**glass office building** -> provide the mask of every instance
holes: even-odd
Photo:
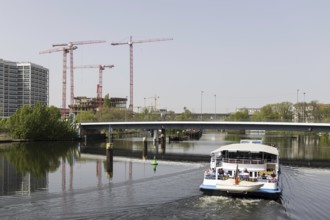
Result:
[[[6,118],[10,116],[15,113],[17,109],[23,105],[33,105],[37,102],[40,102],[41,104],[48,105],[49,99],[49,70],[39,65],[28,62],[16,62],[8,61],[0,59],[0,118]]]

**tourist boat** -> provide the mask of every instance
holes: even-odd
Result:
[[[279,165],[279,153],[277,148],[275,147],[263,144],[261,140],[241,140],[241,143],[232,144],[223,146],[211,152],[210,170],[205,171],[203,182],[200,186],[200,190],[207,194],[229,195],[236,196],[253,197],[275,199],[279,198],[281,194],[280,172]]]

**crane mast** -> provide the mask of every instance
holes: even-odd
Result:
[[[159,38],[155,39],[139,40],[133,41],[132,37],[131,35],[129,41],[123,42],[113,42],[110,44],[114,46],[121,45],[129,45],[129,49],[130,69],[130,78],[129,82],[130,90],[129,95],[130,93],[129,108],[132,112],[133,110],[133,44],[138,43],[145,43],[162,41],[166,41],[173,40],[173,38]]]
[[[61,116],[64,117],[65,117],[66,105],[66,79],[67,59],[67,52],[68,54],[70,50],[74,50],[78,48],[75,46],[71,47],[72,48],[67,47],[55,48],[42,51],[39,52],[39,54],[43,54],[57,52],[63,52],[63,63],[62,82],[62,103]]]

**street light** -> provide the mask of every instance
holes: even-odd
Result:
[[[299,95],[299,89],[297,89],[297,100],[296,107],[297,119],[298,123],[299,121],[299,115],[300,111],[298,109],[298,104],[299,98],[298,93]]]
[[[297,104],[299,100],[298,101],[298,97],[299,89],[297,89]]]
[[[127,121],[127,102],[126,104],[128,97],[129,96],[126,96],[125,109],[125,121]]]
[[[202,112],[203,100],[203,95],[204,91],[201,91],[201,120],[203,120]]]
[[[303,109],[303,122],[305,122],[305,91],[303,94],[304,96]]]
[[[215,111],[214,120],[216,120],[216,94],[214,95],[215,101]]]

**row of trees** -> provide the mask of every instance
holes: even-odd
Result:
[[[251,113],[248,108],[244,108],[240,111],[228,115],[228,117],[224,120],[231,121],[271,121],[294,122],[323,122],[325,123],[330,122],[330,105],[320,104],[316,101],[313,101],[309,103],[301,103],[293,104],[289,102],[285,102],[265,105],[258,111]],[[142,109],[142,111],[138,113],[133,113],[126,109],[124,110],[112,108],[106,104],[104,104],[101,112],[94,113],[93,111],[79,113],[77,116],[77,121],[80,122],[103,121],[152,121],[163,120],[174,121],[197,120],[193,113],[184,106],[183,112],[178,114],[172,111],[168,112],[164,116],[159,112],[152,111],[146,108]],[[210,120],[205,118],[204,118],[204,120]]]
[[[263,107],[258,111],[252,114],[249,114],[248,109],[244,109],[241,111],[230,114],[227,120],[232,121],[271,121],[294,122],[311,122],[320,123],[318,122],[329,123],[330,121],[330,105],[320,104],[315,101],[313,101],[309,103],[301,103],[293,104],[289,102],[285,102],[274,104],[269,104]]]
[[[74,138],[76,135],[76,122],[108,121],[156,121],[161,120],[178,121],[193,120],[193,113],[185,107],[182,113],[178,114],[171,112],[167,112],[165,116],[159,112],[151,111],[146,108],[138,113],[134,113],[126,109],[118,109],[110,106],[109,98],[107,95],[101,111],[97,112],[91,111],[80,112],[75,118],[75,122],[73,118],[66,120],[61,120],[60,110],[53,106],[44,106],[38,103],[33,106],[24,105],[17,112],[8,119],[2,119],[0,122],[0,129],[3,131],[9,131],[13,138],[40,140],[65,140]],[[263,106],[260,110],[250,114],[247,108],[231,114],[225,119],[228,121],[280,121],[291,122],[295,121],[310,122],[321,122],[330,123],[330,106],[318,103],[315,101],[308,103],[301,103],[293,104],[289,102],[285,102]]]

